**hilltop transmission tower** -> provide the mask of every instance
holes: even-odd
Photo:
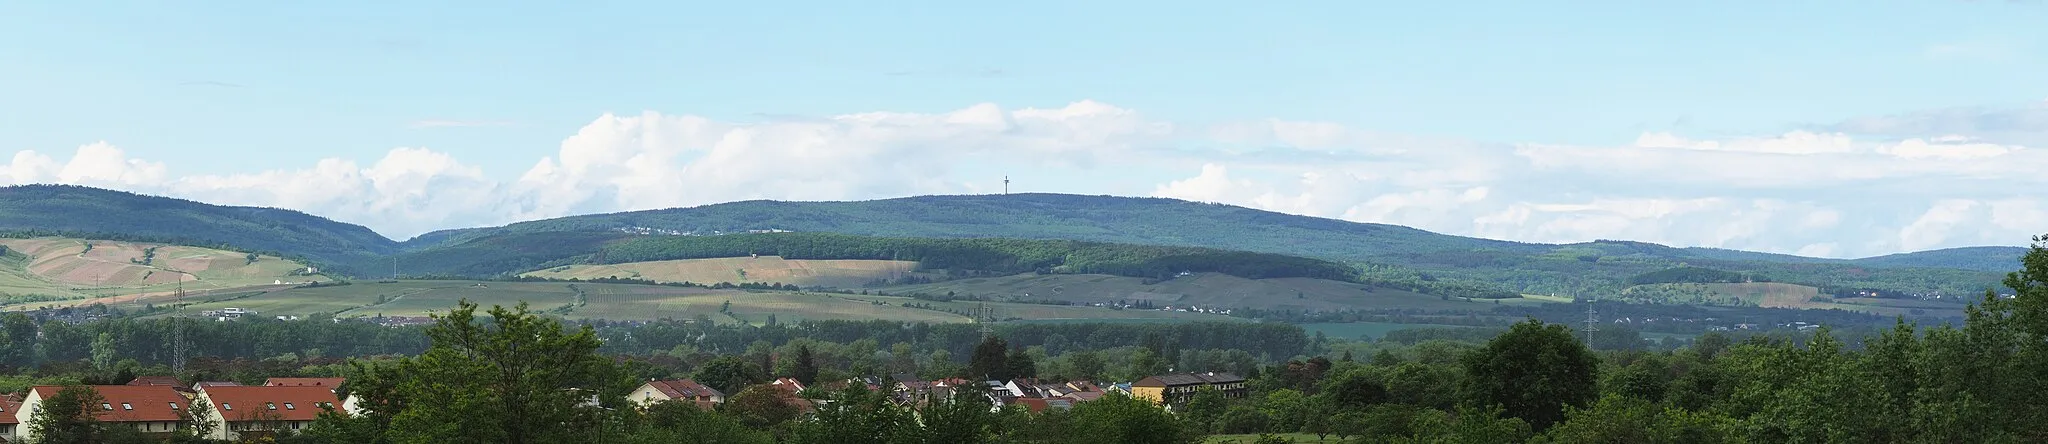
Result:
[[[1590,349],[1593,347],[1592,337],[1593,333],[1599,331],[1597,327],[1598,319],[1596,316],[1597,313],[1591,303],[1588,302],[1587,312],[1587,317],[1584,322],[1585,326],[1583,329],[1585,345]]]

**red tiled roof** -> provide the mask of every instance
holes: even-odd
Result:
[[[648,384],[671,399],[692,399],[704,396],[723,398],[723,394],[715,389],[708,387],[689,379],[682,379],[678,380],[663,380],[649,381]]]
[[[239,383],[230,381],[203,381],[195,383],[195,386],[200,387],[213,387],[236,386],[243,386]]]
[[[771,384],[779,386],[786,386],[794,388],[794,391],[802,391],[807,387],[796,379],[788,377],[782,377],[784,378],[779,378],[771,382]]]
[[[342,384],[346,378],[268,378],[264,384],[266,386],[317,386],[333,388]]]
[[[339,410],[341,403],[331,388],[320,386],[223,386],[219,387],[208,387],[203,391],[222,419],[230,422],[257,420],[311,421],[324,411],[322,403]]]
[[[169,386],[88,385],[104,399],[103,405],[97,407],[96,417],[103,422],[136,422],[177,421],[181,410],[189,407],[187,399]],[[48,399],[64,388],[60,386],[37,386],[32,389],[39,399]]]
[[[1015,398],[1012,403],[1024,405],[1028,411],[1032,413],[1041,413],[1049,407],[1047,400],[1043,398]]]
[[[167,386],[180,387],[186,385],[172,376],[139,376],[125,384],[132,386]]]
[[[16,415],[22,404],[18,396],[10,395],[0,399],[0,424],[18,424],[19,421]]]

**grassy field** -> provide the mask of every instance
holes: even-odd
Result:
[[[1958,302],[1873,298],[1845,298],[1837,299],[1822,297],[1817,287],[1779,283],[1722,283],[1703,285],[1711,292],[1742,297],[1744,301],[1768,308],[1819,309],[1837,309],[1889,316],[1930,314],[1960,316],[1964,305]]]
[[[707,318],[722,324],[764,324],[770,316],[783,324],[808,320],[877,320],[948,323],[971,322],[976,305],[967,302],[935,303],[902,297],[845,295],[828,293],[722,290],[646,285],[544,282],[402,281],[302,288],[274,286],[188,293],[182,313],[235,308],[253,310],[264,316],[330,314],[338,317],[419,316],[445,312],[465,298],[486,307],[527,302],[531,309],[570,319],[598,319],[624,321]],[[1151,310],[1115,310],[1107,308],[996,302],[989,305],[997,318],[1048,322],[1075,321],[1154,321],[1235,320],[1221,315]],[[48,306],[78,306],[99,303],[126,309],[173,304],[169,294],[144,297],[122,296],[7,306],[10,311]]]
[[[85,298],[123,295],[132,296],[174,292],[180,286],[189,291],[219,290],[270,285],[285,282],[324,281],[321,276],[291,276],[304,265],[275,257],[259,256],[252,263],[244,253],[204,248],[143,243],[53,238],[0,239],[6,253],[0,256],[0,295],[37,295],[61,298]]]
[[[893,294],[923,294],[984,297],[990,300],[1058,300],[1085,303],[1128,301],[1147,301],[1159,307],[1242,307],[1295,310],[1370,309],[1484,310],[1498,303],[1490,300],[1465,301],[1404,291],[1372,288],[1361,284],[1308,278],[1250,279],[1215,273],[1199,273],[1149,284],[1145,279],[1104,275],[1026,274],[997,277],[960,279],[920,285],[892,287],[881,290]],[[1497,304],[1541,304],[1547,300],[1523,298],[1501,301]]]
[[[1369,322],[1356,322],[1352,323],[1319,323],[1299,324],[1310,333],[1321,332],[1331,338],[1356,339],[1364,338],[1376,340],[1393,331],[1407,329],[1436,328],[1478,328],[1469,326],[1438,324],[1412,324]]]
[[[789,260],[776,256],[678,260],[601,265],[574,265],[524,273],[528,276],[563,279],[587,279],[611,277],[642,279],[667,283],[689,282],[702,283],[772,283],[843,288],[856,288],[879,279],[890,279],[914,274],[917,262],[873,260]]]

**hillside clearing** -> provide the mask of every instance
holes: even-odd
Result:
[[[1668,291],[1677,291],[1740,300],[1743,304],[1765,308],[1820,310],[1843,310],[1885,316],[1961,316],[1964,305],[1962,300],[1955,301],[1872,298],[1832,298],[1822,295],[1818,287],[1785,283],[1690,283],[1686,284],[1659,284],[1638,286],[1637,289],[1661,287]]]
[[[252,263],[246,253],[195,247],[147,243],[45,237],[25,239],[0,238],[0,246],[7,251],[0,259],[0,294],[21,296],[30,295],[61,299],[172,292],[181,286],[189,291],[200,291],[270,285],[285,281],[299,282],[326,281],[324,277],[302,275],[303,265],[271,256],[257,256]]]
[[[641,279],[665,283],[689,282],[710,284],[723,282],[738,283],[774,283],[813,287],[857,288],[874,281],[893,279],[915,274],[917,263],[908,261],[866,260],[793,260],[775,256],[674,260],[598,265],[573,265],[526,273],[521,276],[561,279],[594,279],[611,277]]]

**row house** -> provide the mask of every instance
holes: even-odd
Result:
[[[1211,389],[1220,391],[1228,398],[1244,398],[1249,392],[1244,378],[1228,373],[1206,372],[1185,374],[1150,376],[1132,383],[1130,389],[1132,396],[1151,401],[1156,404],[1173,408],[1184,405],[1203,389]]]
[[[336,377],[330,378],[303,378],[281,377],[275,377],[267,379],[263,385],[276,387],[280,386],[297,387],[309,386],[316,387],[325,387],[331,390],[336,389],[347,379],[345,378]]]
[[[190,407],[186,398],[171,386],[153,385],[95,385],[86,387],[94,391],[103,399],[99,406],[86,406],[94,411],[96,420],[103,424],[115,424],[133,427],[149,436],[163,437],[182,427],[185,411]],[[40,410],[44,401],[55,395],[65,387],[59,386],[34,386],[26,393],[19,406],[6,413],[13,415],[16,431],[8,441],[35,442],[34,432],[26,427],[35,412]]]
[[[211,439],[242,441],[256,440],[274,436],[283,431],[298,432],[315,421],[322,412],[339,409],[337,395],[332,387],[307,385],[303,386],[230,386],[206,387],[198,393],[198,399],[204,400],[213,413],[210,418],[213,428]]]

